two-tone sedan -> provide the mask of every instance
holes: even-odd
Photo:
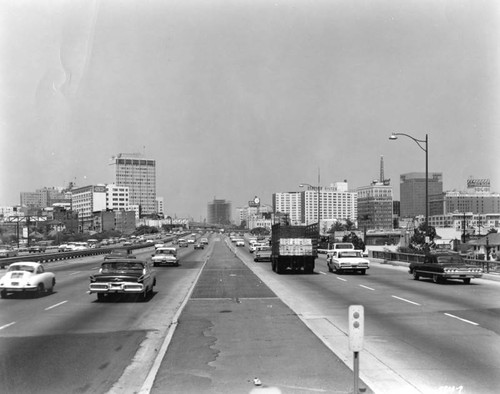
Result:
[[[154,266],[165,265],[170,265],[179,266],[179,261],[177,257],[177,249],[174,247],[159,247],[152,256],[152,261]]]
[[[103,301],[107,296],[131,294],[139,296],[141,300],[146,300],[149,294],[151,294],[156,283],[156,273],[151,267],[151,263],[146,261],[124,258],[126,259],[116,259],[106,260],[102,263],[98,273],[90,276],[89,294],[96,293],[98,301]]]
[[[41,263],[35,262],[17,262],[9,265],[6,273],[0,280],[0,292],[1,298],[6,298],[10,293],[25,294],[29,293],[30,295],[40,296],[44,293],[52,293],[56,282],[54,273],[45,271],[44,267]]]
[[[409,267],[409,272],[416,281],[421,277],[431,278],[434,283],[442,283],[449,279],[456,279],[463,280],[464,284],[469,284],[472,278],[479,278],[482,276],[483,272],[482,268],[474,265],[468,264],[459,253],[447,251],[442,251],[427,254],[424,259],[424,262],[412,262]]]
[[[350,249],[335,249],[337,250],[332,250],[327,253],[327,262],[328,268],[330,272],[342,273],[346,271],[354,272],[358,272],[362,274],[366,274],[366,270],[370,268],[369,260],[365,259],[362,255],[362,251],[358,250]]]

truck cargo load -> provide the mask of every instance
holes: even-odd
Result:
[[[271,258],[272,268],[276,273],[281,274],[287,272],[295,272],[314,273],[315,260],[317,256],[318,238],[318,225],[316,224],[305,226],[293,226],[278,224],[272,225],[271,244]]]

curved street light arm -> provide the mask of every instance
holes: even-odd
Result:
[[[390,139],[396,139],[391,137],[400,135],[405,136],[411,139],[425,152],[427,152],[427,139],[425,140],[416,139],[410,135],[403,133],[392,133]],[[420,144],[422,143],[426,143],[425,148]]]

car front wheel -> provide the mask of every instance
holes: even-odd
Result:
[[[415,269],[412,274],[413,274],[413,279],[415,280],[419,280],[419,276],[420,277]]]
[[[435,274],[432,277],[433,282],[436,283],[441,283],[442,281],[441,277],[439,275]]]
[[[471,282],[471,278],[467,278],[463,279],[464,284],[470,284]]]

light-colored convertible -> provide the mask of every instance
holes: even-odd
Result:
[[[0,294],[2,298],[6,298],[9,293],[29,293],[36,296],[40,296],[44,293],[51,293],[53,290],[56,282],[54,273],[45,271],[44,267],[41,263],[35,262],[15,262],[17,263],[10,264],[5,275],[0,280]]]

